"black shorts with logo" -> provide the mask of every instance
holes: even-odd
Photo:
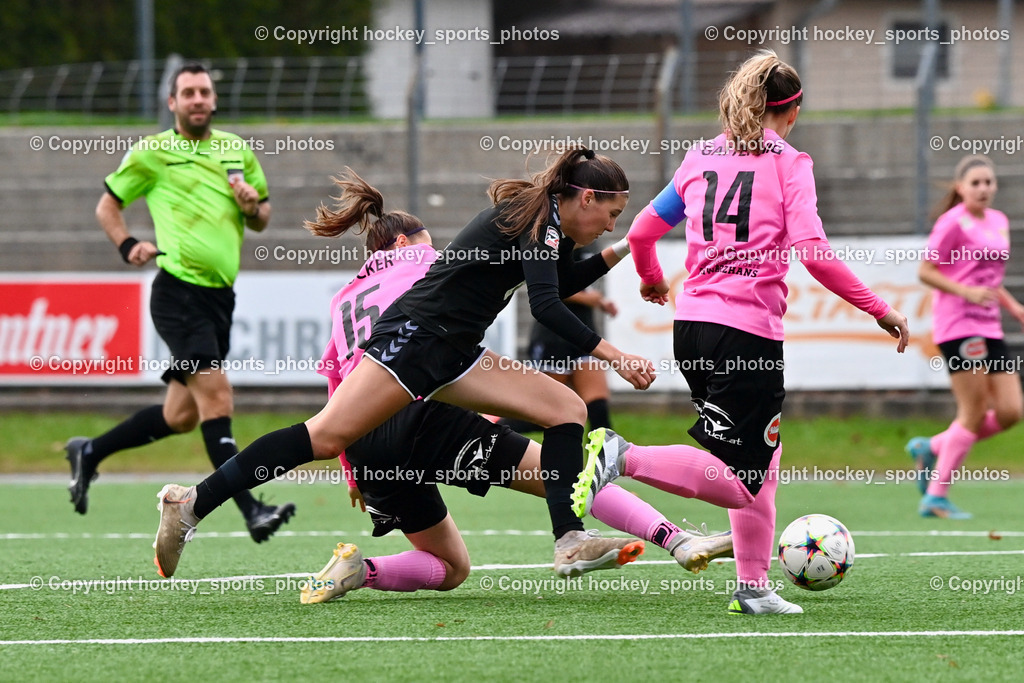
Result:
[[[992,372],[1013,372],[1018,370],[1019,359],[1011,358],[1007,344],[1001,339],[994,339],[978,336],[972,336],[943,342],[938,345],[946,361],[946,366],[950,374],[961,372],[979,372],[985,374]]]
[[[382,536],[397,528],[406,534],[423,531],[441,522],[448,514],[436,484],[446,484],[464,488],[474,495],[484,496],[492,485],[509,487],[530,441],[504,426],[494,424],[472,411],[439,402],[415,401],[377,428],[351,445],[345,453],[373,523],[373,536]]]
[[[171,351],[170,368],[162,374],[162,379],[166,384],[175,379],[184,385],[188,375],[214,366],[226,359],[230,346],[230,335],[235,299],[233,288],[209,288],[185,282],[161,269],[152,283],[150,299],[150,312],[156,330]]]
[[[725,463],[754,496],[760,490],[773,455],[781,442],[780,435],[781,410],[785,395],[783,343],[716,323],[676,321],[674,325],[674,352],[677,365],[690,388],[692,401],[699,415],[698,421],[687,431],[698,443]]]
[[[462,349],[410,319],[396,306],[390,306],[373,325],[371,335],[364,344],[365,355],[386,369],[413,398],[429,398],[441,388],[456,381],[469,371],[483,355],[484,349],[478,345],[470,349]]]

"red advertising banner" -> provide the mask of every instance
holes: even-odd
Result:
[[[142,282],[115,282],[53,279],[48,280],[0,281],[0,376],[65,377],[88,375],[111,377],[134,377],[140,374],[139,360],[142,353]]]

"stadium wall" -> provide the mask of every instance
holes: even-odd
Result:
[[[660,189],[688,146],[717,132],[714,120],[672,122],[671,137],[655,140],[653,123],[647,120],[551,120],[542,121],[426,123],[421,131],[421,216],[442,246],[487,202],[484,193],[490,178],[523,175],[529,157],[531,169],[540,169],[545,153],[573,140],[601,149],[619,161],[630,176],[636,210]],[[2,221],[0,226],[0,272],[129,272],[96,224],[93,214],[104,176],[115,168],[130,143],[153,130],[146,128],[23,128],[0,129]],[[383,191],[391,209],[406,206],[405,129],[399,124],[225,126],[254,145],[268,175],[274,213],[269,231],[249,235],[243,251],[243,270],[307,272],[353,268],[362,255],[356,238],[328,240],[307,235],[300,226],[332,192],[329,177],[348,164]],[[814,156],[820,211],[830,236],[908,235],[914,231],[914,121],[908,117],[804,118],[790,140]],[[1009,216],[1018,245],[1024,218],[1024,155],[1017,116],[997,114],[973,117],[936,117],[932,130],[931,175],[937,199],[956,161],[971,146],[987,145],[999,171],[1000,193],[995,204]],[[924,412],[949,409],[948,397],[924,390],[894,393],[895,402],[915,404]],[[141,238],[153,234],[143,201],[125,211],[134,234]],[[868,413],[886,402],[865,394],[864,400],[836,395],[829,405],[846,412],[855,404]],[[1011,290],[1024,299],[1024,253],[1018,248],[1009,267]],[[638,400],[650,408],[686,402],[674,392],[657,397],[624,394],[619,405]],[[817,399],[807,402],[808,410],[834,410]],[[322,399],[318,391],[295,402],[316,404]],[[57,397],[62,391],[53,386],[42,393]],[[539,149],[540,160],[527,152]],[[1019,333],[1009,339],[1019,346]],[[259,259],[268,249],[272,257]]]

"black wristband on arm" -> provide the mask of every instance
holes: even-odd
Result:
[[[118,248],[125,263],[130,263],[129,259],[129,255],[133,247],[139,242],[136,238],[129,236],[118,247]]]

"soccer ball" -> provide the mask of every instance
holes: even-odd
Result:
[[[838,585],[853,566],[855,554],[854,542],[848,530],[837,520],[824,514],[809,514],[796,519],[783,531],[779,541],[778,558],[784,574],[798,587],[813,591],[822,591]]]

